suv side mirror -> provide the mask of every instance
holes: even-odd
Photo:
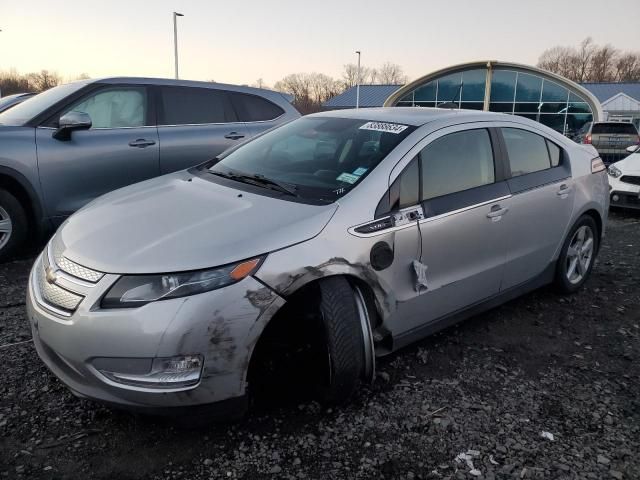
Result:
[[[634,153],[638,151],[640,149],[640,145],[632,145],[628,147],[627,146],[626,151],[630,153]]]
[[[83,112],[71,111],[60,117],[58,129],[52,134],[53,138],[62,141],[67,141],[71,139],[71,132],[75,130],[83,130],[90,129],[92,125],[92,121],[89,115]]]

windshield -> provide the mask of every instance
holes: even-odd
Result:
[[[86,85],[86,82],[76,82],[68,84],[62,85],[52,88],[32,97],[0,114],[0,125],[17,126],[21,126],[39,114],[52,105]]]
[[[297,120],[274,130],[232,151],[209,169],[213,174],[256,177],[270,180],[292,188],[295,194],[303,198],[332,201],[344,195],[353,188],[385,158],[415,127],[393,123],[329,117],[312,117]]]

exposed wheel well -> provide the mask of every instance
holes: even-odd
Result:
[[[601,245],[603,228],[603,221],[598,211],[594,209],[591,209],[584,212],[583,215],[587,215],[593,218],[595,224],[596,222],[598,243],[597,244],[599,251]]]
[[[277,402],[305,399],[313,397],[313,387],[309,381],[315,379],[314,375],[321,375],[322,353],[326,348],[326,341],[322,333],[322,320],[319,308],[320,293],[319,284],[322,278],[308,283],[286,298],[287,302],[271,319],[261,334],[250,358],[247,374],[247,379],[252,398],[258,397],[258,403],[265,399],[270,404],[272,399],[277,398]],[[353,276],[346,275],[347,280],[360,289],[371,313],[374,303],[373,292],[367,283]],[[373,329],[379,317],[374,311],[370,316]]]
[[[15,196],[24,208],[28,219],[30,229],[33,229],[36,223],[36,214],[34,206],[28,192],[24,188],[21,183],[9,175],[3,174],[0,173],[0,188],[5,190]]]

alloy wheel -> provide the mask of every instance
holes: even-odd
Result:
[[[12,233],[13,227],[12,221],[7,211],[0,205],[0,250],[8,243]]]
[[[592,229],[588,225],[584,225],[577,229],[572,238],[567,251],[565,271],[566,277],[571,284],[579,284],[585,277],[593,260],[594,248],[594,237]]]

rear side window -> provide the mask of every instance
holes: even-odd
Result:
[[[162,87],[161,92],[161,116],[160,125],[178,125],[223,123],[236,121],[231,104],[225,92],[216,89],[181,87]]]
[[[624,134],[637,135],[638,133],[634,125],[630,123],[616,122],[609,123],[597,123],[593,125],[592,134]]]
[[[270,101],[258,96],[239,93],[234,92],[230,92],[232,101],[240,120],[245,122],[266,121],[272,120],[284,114],[284,110]]]
[[[420,154],[422,165],[422,200],[426,200],[444,195],[450,194],[493,183],[495,179],[495,173],[493,151],[488,131],[484,129],[477,129],[459,132],[443,136],[425,147]]]
[[[551,164],[546,144],[546,140],[541,136],[524,130],[512,128],[503,128],[502,132],[508,154],[512,177],[514,177],[548,169],[550,168]]]

